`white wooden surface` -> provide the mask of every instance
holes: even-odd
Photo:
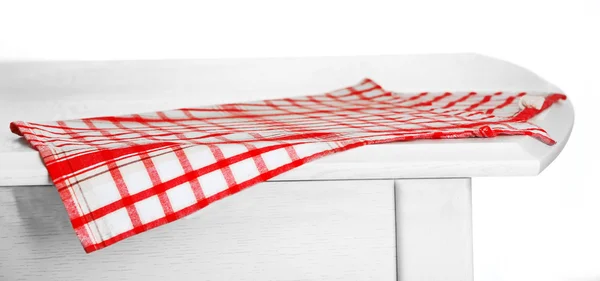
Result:
[[[472,236],[471,179],[425,179],[395,180],[396,202],[398,268],[398,280],[423,281],[441,280],[448,281],[473,281],[473,253]]]
[[[0,280],[161,280],[173,274],[205,280],[396,280],[472,280],[470,195],[470,177],[537,175],[559,154],[568,139],[573,123],[573,108],[567,100],[532,120],[549,132],[559,143],[551,147],[529,137],[419,141],[368,146],[326,157],[305,165],[215,204],[200,212],[193,218],[172,223],[88,255],[84,253],[75,237],[55,190],[50,185],[47,173],[36,152],[7,130],[0,133]],[[433,91],[499,91],[561,92],[556,87],[524,69],[509,63],[478,55],[433,55],[319,58],[92,62],[36,62],[0,64],[0,124],[16,120],[38,121],[130,113],[219,103],[320,93],[355,83],[365,77],[370,77],[390,90],[404,92]]]
[[[196,60],[89,62],[28,62],[0,64],[0,124],[16,120],[40,121],[127,113],[239,101],[321,93],[356,83],[364,77],[370,77],[390,90],[405,92],[432,91],[512,91],[551,92],[560,90],[529,71],[506,62],[478,55],[466,54],[424,55],[266,59]],[[573,109],[569,101],[554,106],[533,121],[546,129],[559,144],[551,147],[529,137],[503,137],[488,139],[418,141],[368,146],[341,153],[317,160],[272,179],[272,181],[291,180],[374,179],[537,175],[559,154],[567,140],[573,124]],[[39,185],[50,184],[47,173],[36,151],[6,129],[0,132],[0,185]]]
[[[393,180],[383,181],[339,181],[263,183],[209,206],[192,219],[178,221],[131,238],[91,254],[85,254],[74,234],[56,191],[51,186],[19,187],[0,187],[0,281],[23,280],[237,280],[396,280],[394,194]]]

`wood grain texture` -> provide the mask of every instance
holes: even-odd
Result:
[[[395,280],[396,263],[394,198],[393,181],[313,181],[309,182],[291,182],[263,183],[216,203],[197,213],[193,218],[181,220],[131,238],[92,254],[85,254],[71,227],[59,197],[52,186],[18,187],[0,187],[0,280],[257,280]]]

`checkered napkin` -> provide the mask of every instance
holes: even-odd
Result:
[[[69,215],[72,225],[86,252],[95,251],[137,234],[184,217],[216,201],[325,155],[369,144],[435,138],[493,137],[499,135],[530,135],[549,145],[555,143],[543,129],[525,121],[566,96],[559,94],[545,95],[541,108],[520,108],[519,101],[526,93],[390,93],[371,80],[365,79],[357,85],[319,95],[153,112],[149,113],[41,123],[27,122],[13,122],[10,129],[15,133],[24,136],[31,145],[39,151]]]

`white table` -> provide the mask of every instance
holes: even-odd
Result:
[[[569,101],[563,101],[536,117],[533,122],[546,129],[558,143],[550,147],[530,137],[501,137],[489,139],[427,140],[367,146],[319,159],[212,205],[192,216],[126,240],[92,254],[85,254],[74,234],[63,206],[36,151],[6,129],[0,133],[0,280],[162,280],[179,276],[181,280],[452,280],[468,281],[473,279],[471,215],[471,178],[485,176],[533,176],[541,172],[561,151],[568,139],[573,123],[573,110]],[[0,124],[16,120],[39,121],[118,114],[230,102],[321,93],[355,83],[365,77],[370,77],[387,89],[402,92],[435,91],[512,91],[561,92],[556,87],[524,69],[509,63],[474,54],[263,59],[85,62],[20,62],[0,64]]]

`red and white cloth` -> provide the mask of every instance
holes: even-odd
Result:
[[[388,92],[371,80],[365,79],[357,85],[319,95],[153,112],[149,113],[40,123],[28,122],[13,122],[10,129],[15,133],[24,136],[33,147],[39,151],[69,215],[72,225],[86,252],[95,251],[137,234],[184,217],[216,201],[325,155],[369,144],[432,138],[492,137],[499,135],[530,135],[550,145],[554,142],[543,129],[526,121],[565,96],[561,94],[547,94],[541,109],[519,107],[519,99],[527,93],[427,93],[403,94]]]

